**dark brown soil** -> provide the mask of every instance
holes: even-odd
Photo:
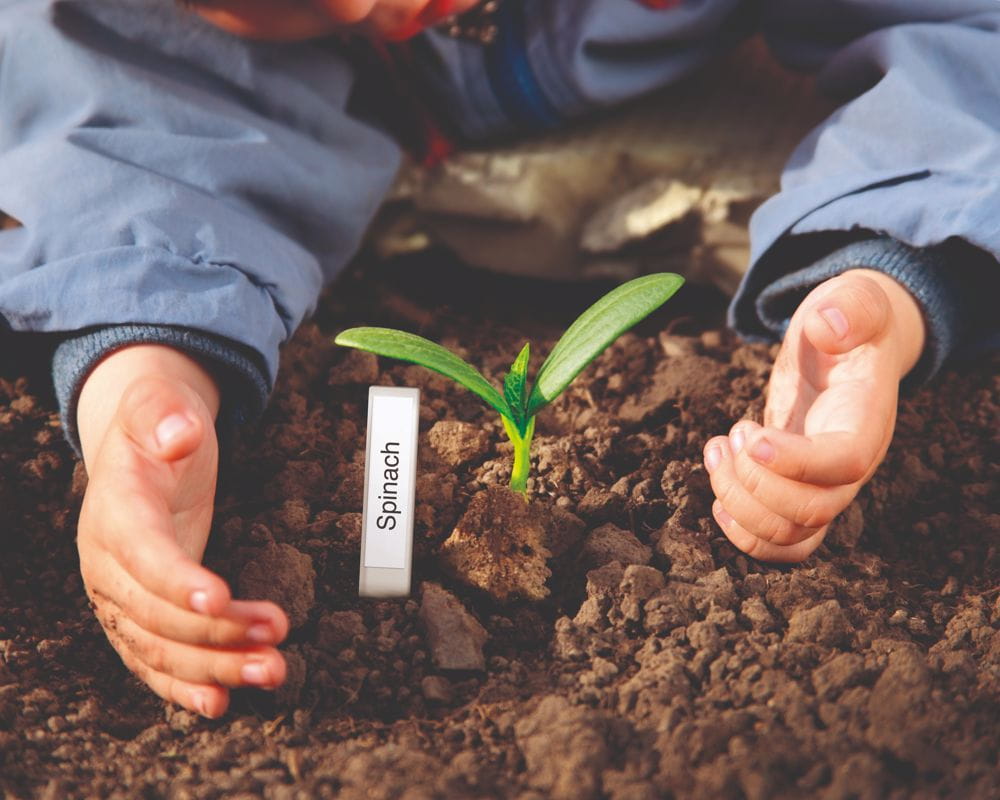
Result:
[[[282,381],[260,428],[248,434],[224,470],[209,560],[244,595],[273,597],[287,606],[295,625],[286,647],[290,680],[278,693],[236,692],[230,714],[211,723],[163,703],[128,675],[106,642],[82,591],[73,539],[81,482],[40,379],[0,381],[0,785],[5,797],[274,798],[646,798],[919,797],[995,798],[1000,780],[1000,517],[997,461],[999,357],[954,369],[902,403],[898,434],[885,464],[808,562],[784,569],[755,563],[731,547],[710,520],[710,491],[700,460],[702,443],[746,414],[759,414],[771,356],[768,346],[741,346],[720,330],[722,299],[687,287],[665,309],[613,345],[538,421],[532,495],[548,526],[547,598],[499,603],[446,568],[439,551],[478,492],[506,482],[510,451],[496,418],[476,398],[429,372],[332,347],[328,335],[350,324],[391,324],[453,346],[497,381],[527,337],[543,355],[569,320],[607,287],[556,288],[410,262],[346,278],[285,353]],[[375,602],[357,599],[366,393],[368,383],[420,386],[423,396],[413,599]]]

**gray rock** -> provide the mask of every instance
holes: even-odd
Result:
[[[422,586],[422,602],[418,614],[426,632],[428,644],[434,664],[441,670],[485,670],[485,658],[482,649],[488,638],[487,632],[454,595],[435,583],[425,582]]]

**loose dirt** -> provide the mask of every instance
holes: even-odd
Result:
[[[541,285],[424,263],[402,262],[345,276],[286,351],[280,385],[259,427],[246,433],[224,467],[208,561],[245,597],[269,597],[285,605],[295,625],[286,646],[290,679],[278,693],[239,691],[225,717],[209,722],[161,702],[122,668],[90,611],[78,574],[73,532],[85,478],[62,440],[44,378],[9,370],[0,385],[0,786],[6,798],[501,798],[538,799],[995,797],[1000,780],[1000,497],[997,462],[999,357],[955,368],[901,402],[898,433],[884,465],[808,562],[787,568],[760,564],[734,550],[713,523],[701,444],[745,415],[760,415],[773,350],[739,343],[722,330],[722,298],[690,287],[608,350],[538,421],[526,537],[509,546],[494,533],[484,546],[523,557],[530,592],[495,592],[445,542],[469,538],[502,500],[511,454],[495,413],[452,383],[421,369],[333,347],[329,335],[352,324],[387,324],[421,333],[457,350],[497,383],[526,338],[544,356],[568,321],[607,288]],[[357,592],[367,386],[371,383],[418,386],[422,396],[413,598],[395,601],[360,601]]]

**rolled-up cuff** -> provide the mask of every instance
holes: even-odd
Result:
[[[918,362],[904,380],[907,385],[919,385],[934,375],[965,334],[968,325],[967,302],[968,291],[962,267],[950,256],[948,243],[937,247],[915,248],[889,237],[874,237],[851,242],[814,261],[808,266],[780,277],[764,287],[753,301],[754,319],[747,319],[748,304],[744,303],[731,314],[731,321],[738,331],[760,333],[762,327],[776,338],[783,337],[793,313],[809,292],[819,284],[850,269],[861,268],[873,269],[889,275],[909,291],[920,305],[926,328],[925,348]]]
[[[137,344],[155,344],[173,347],[203,362],[219,383],[221,401],[216,426],[221,446],[225,447],[240,428],[258,419],[266,403],[270,390],[263,362],[254,352],[225,338],[189,329],[154,325],[128,324],[91,329],[68,337],[60,343],[53,354],[52,375],[65,435],[77,454],[81,454],[76,418],[78,399],[85,380],[98,363],[114,351]]]

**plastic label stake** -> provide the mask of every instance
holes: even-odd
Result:
[[[419,408],[419,389],[372,386],[369,390],[359,594],[363,597],[402,597],[410,594]]]

